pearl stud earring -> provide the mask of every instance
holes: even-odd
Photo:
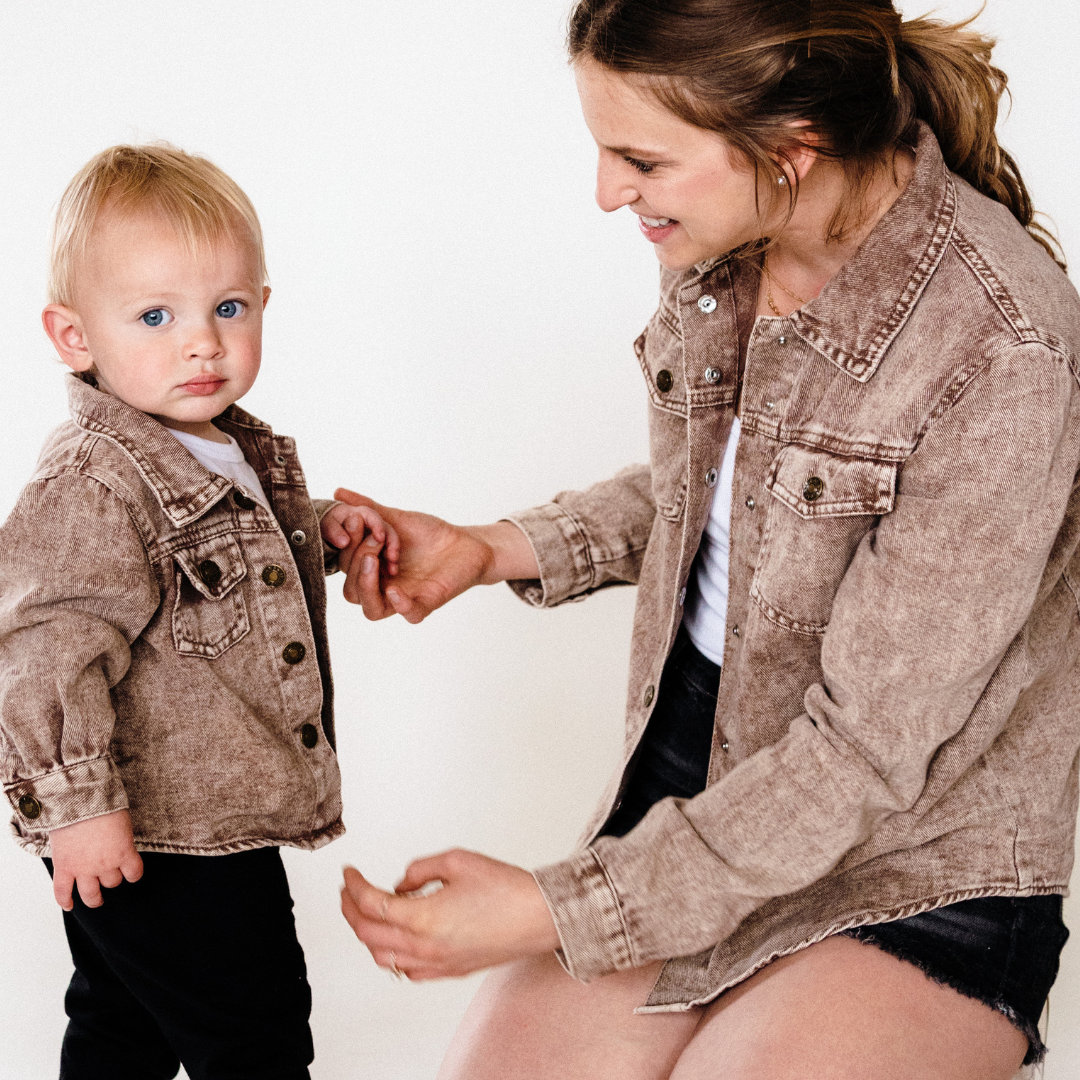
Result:
[[[786,176],[780,175],[777,181],[779,186],[784,186],[788,183]]]

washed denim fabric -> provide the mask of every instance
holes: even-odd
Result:
[[[292,901],[279,849],[269,847],[222,856],[190,856],[147,852],[142,879],[107,890],[102,907],[87,909],[76,893],[74,910],[63,915],[75,968],[64,1003],[70,1021],[62,1045],[60,1080],[170,1080],[183,1064],[190,1080],[307,1080],[314,1053],[309,1023],[311,999],[303,953],[296,936]]]
[[[708,1001],[773,959],[844,928],[894,919],[976,896],[1066,893],[1072,865],[1080,742],[1080,490],[1076,485],[1080,456],[1080,299],[1065,275],[1007,212],[947,170],[933,134],[923,126],[909,187],[820,295],[788,318],[755,317],[760,262],[729,256],[661,276],[660,307],[636,345],[649,399],[651,463],[512,517],[533,543],[541,578],[511,585],[534,606],[553,606],[623,582],[638,585],[623,759],[575,855],[535,873],[557,923],[567,968],[579,979],[668,958],[645,1008],[680,1009]],[[595,836],[620,796],[681,619],[680,601],[697,551],[737,398],[743,430],[735,463],[727,637],[706,790],[693,799],[662,799],[626,837]],[[739,372],[739,327],[748,339],[744,373]]]
[[[324,549],[316,509],[308,495],[293,442],[233,405],[214,423],[237,440],[272,503],[272,514],[226,478],[210,473],[156,420],[71,375],[68,382],[71,416],[46,442],[35,473],[0,532],[0,771],[18,843],[38,855],[49,854],[48,830],[128,807],[138,849],[215,855],[273,844],[316,849],[342,833],[340,780],[334,747],[332,689],[325,625]]]

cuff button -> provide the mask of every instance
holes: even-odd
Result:
[[[301,730],[301,741],[304,747],[308,749],[312,749],[317,745],[319,736],[317,727],[309,723],[304,725]]]
[[[21,814],[28,820],[35,820],[40,817],[42,810],[40,802],[34,797],[30,795],[24,795],[19,799],[18,808]]]

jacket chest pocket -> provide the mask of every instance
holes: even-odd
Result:
[[[651,476],[653,494],[660,517],[677,522],[682,514],[687,491],[688,439],[687,419],[689,410],[683,367],[682,342],[669,324],[671,317],[662,311],[656,314],[645,331],[635,343],[635,348],[647,385],[649,396],[648,424],[649,428]]]
[[[173,636],[176,649],[181,654],[211,659],[220,655],[249,632],[250,624],[242,589],[238,587],[247,572],[238,540],[231,536],[222,536],[183,548],[172,554],[176,564],[176,594],[173,612]]]
[[[897,464],[841,457],[791,444],[781,449],[774,462],[765,486],[772,496],[760,556],[751,588],[751,595],[767,618],[793,632],[811,635],[824,634],[830,618],[834,597],[860,542],[876,526],[878,518],[894,508]]]

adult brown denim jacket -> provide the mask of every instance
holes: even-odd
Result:
[[[623,763],[588,830],[588,841],[617,802],[681,619],[685,588],[703,531],[738,392],[739,326],[752,324],[739,402],[742,431],[735,462],[727,632],[707,790],[692,800],[665,799],[625,838],[603,838],[535,874],[557,922],[565,965],[581,979],[669,957],[645,1010],[702,1004],[773,959],[849,926],[886,921],[973,896],[1066,893],[1072,866],[1080,740],[1080,392],[1080,299],[1066,277],[1006,211],[947,170],[932,133],[922,129],[913,180],[858,251],[815,300],[787,318],[755,318],[759,265],[729,257],[661,276],[660,306],[636,346],[649,396],[651,463],[513,518],[532,541],[542,576],[513,587],[533,605],[552,606],[619,582],[638,584]]]
[[[35,473],[0,532],[0,772],[18,843],[37,854],[48,854],[48,830],[128,807],[138,849],[216,855],[269,845],[318,848],[342,833],[340,781],[334,746],[331,679],[326,639],[324,557],[316,509],[309,498],[293,442],[233,405],[214,423],[237,440],[273,507],[273,515],[230,480],[207,471],[158,421],[73,376],[69,379],[70,417],[47,441]]]

